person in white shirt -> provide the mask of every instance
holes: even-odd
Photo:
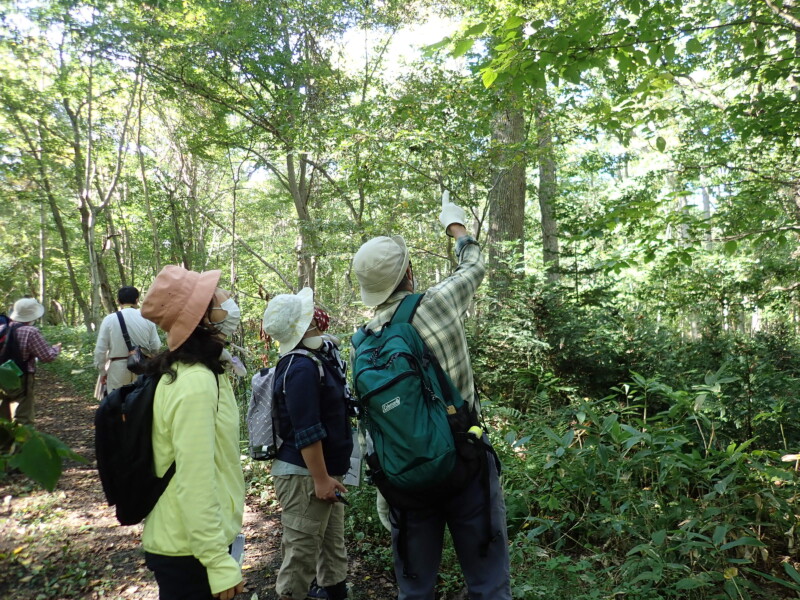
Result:
[[[117,388],[134,381],[137,377],[127,369],[128,348],[124,339],[117,311],[105,317],[100,326],[94,353],[94,363],[100,374],[99,385],[106,385],[105,393],[110,393]],[[121,287],[117,297],[123,319],[132,345],[140,347],[144,355],[151,356],[157,353],[162,346],[154,323],[142,317],[138,308],[139,292],[137,288],[130,286]]]

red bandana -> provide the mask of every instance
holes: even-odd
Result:
[[[317,327],[320,332],[324,332],[328,330],[330,322],[330,318],[328,314],[321,308],[315,307],[314,312],[314,317],[317,323]]]

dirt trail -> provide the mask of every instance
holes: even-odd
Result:
[[[33,486],[19,475],[11,476],[0,483],[0,597],[18,600],[43,600],[69,598],[158,600],[157,588],[150,572],[146,569],[139,543],[142,526],[120,527],[105,501],[94,466],[93,427],[94,403],[75,391],[68,382],[61,381],[52,373],[42,370],[37,373],[37,428],[55,435],[88,460],[87,464],[68,463],[55,492],[47,492]],[[274,578],[280,559],[280,530],[277,512],[260,507],[258,499],[248,499],[245,515],[244,530],[247,540],[244,569],[247,583],[247,593],[240,597],[249,600],[274,600]],[[393,586],[383,577],[368,573],[351,572],[350,581],[357,585],[352,597],[386,599],[393,597]],[[360,563],[353,558],[354,571],[360,571]]]

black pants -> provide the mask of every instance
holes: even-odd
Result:
[[[145,561],[147,568],[153,572],[158,585],[160,600],[209,600],[213,598],[210,588],[206,569],[195,556],[167,556],[145,552]]]

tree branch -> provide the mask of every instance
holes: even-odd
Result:
[[[236,242],[237,242],[255,258],[278,276],[293,294],[297,291],[295,287],[291,285],[287,279],[277,267],[267,261],[262,257],[243,240],[239,235],[234,233],[227,227],[218,222],[207,212],[198,206],[198,211],[214,225],[233,237]]]
[[[774,14],[786,21],[793,30],[800,32],[800,19],[796,18],[791,14],[785,11],[780,8],[771,0],[764,0],[766,4]]]

